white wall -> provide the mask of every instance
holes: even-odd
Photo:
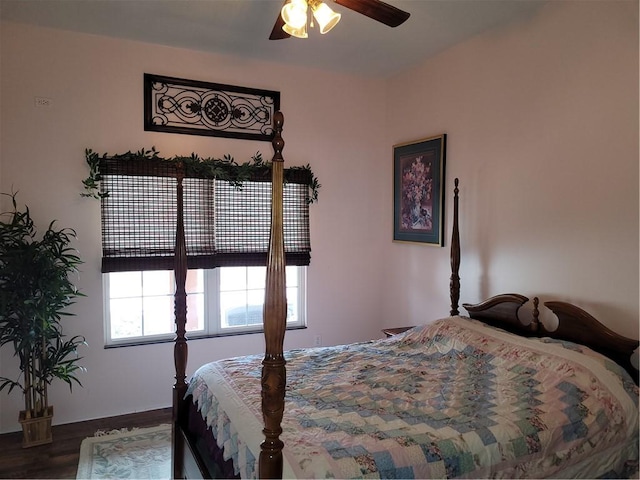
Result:
[[[19,201],[29,205],[42,226],[52,218],[79,231],[78,247],[85,261],[80,285],[87,298],[81,299],[68,323],[68,333],[86,335],[84,387],[71,393],[62,385],[52,391],[57,423],[169,406],[173,370],[171,344],[103,350],[99,205],[78,195],[85,175],[84,148],[113,153],[155,145],[165,156],[195,152],[206,157],[232,153],[239,161],[260,150],[267,156],[272,148],[266,143],[144,132],[142,124],[142,74],[146,72],[281,91],[285,123],[285,157],[290,164],[311,164],[322,184],[319,203],[311,207],[312,264],[309,270],[309,329],[287,333],[285,348],[311,345],[318,334],[327,345],[380,336],[379,328],[425,322],[448,313],[449,248],[392,243],[392,145],[445,132],[449,135],[447,174],[447,223],[450,227],[452,178],[461,178],[462,300],[471,302],[505,291],[569,300],[582,305],[620,333],[638,338],[638,8],[635,2],[549,2],[532,21],[484,34],[453,48],[413,70],[383,82],[214,55],[4,23],[1,34],[1,95],[0,190],[20,189]],[[190,344],[190,368],[226,356],[263,351],[261,335],[195,341]],[[18,430],[19,395],[0,394],[0,431]],[[0,376],[16,373],[10,349],[0,351]],[[52,109],[35,109],[33,96],[53,98]]]
[[[387,93],[389,109],[389,144],[448,132],[447,195],[448,221],[451,217],[453,177],[460,177],[462,257],[461,275],[461,301],[473,303],[498,293],[513,292],[576,303],[622,334],[638,338],[639,301],[638,94],[638,2],[548,2],[532,20],[486,33],[446,51],[425,64],[390,81]],[[422,324],[447,311],[448,283],[444,281],[449,267],[448,250],[396,244],[385,246],[388,259],[385,311],[389,326],[394,314]],[[391,208],[386,206],[384,216],[391,219]],[[387,164],[387,176],[392,176],[391,164]],[[392,196],[390,184],[384,196]]]
[[[288,332],[284,348],[311,346],[318,334],[326,345],[380,337],[380,281],[375,262],[385,239],[377,235],[387,224],[379,214],[386,200],[378,194],[386,180],[381,173],[388,159],[384,141],[383,83],[307,69],[299,69],[126,41],[11,24],[2,24],[1,64],[2,132],[0,155],[1,191],[19,190],[18,201],[29,206],[41,227],[53,219],[78,231],[77,247],[84,261],[79,286],[88,297],[78,300],[73,317],[66,322],[68,335],[85,334],[90,346],[81,351],[87,371],[80,376],[84,387],[70,393],[65,385],[55,385],[51,392],[55,424],[169,406],[173,381],[173,356],[171,343],[104,350],[100,257],[101,253],[99,201],[79,197],[87,172],[83,150],[88,147],[98,152],[118,153],[154,146],[165,156],[195,152],[204,157],[231,154],[241,162],[260,150],[267,159],[272,153],[271,143],[143,131],[143,72],[280,91],[284,116],[285,159],[290,164],[310,164],[321,182],[319,203],[311,206],[312,263],[308,270],[308,329]],[[190,345],[189,372],[207,361],[242,354],[264,352],[262,334],[192,341]],[[0,431],[16,430],[21,400],[20,394],[0,395]],[[1,350],[0,376],[15,376],[16,366],[10,346]],[[51,98],[54,106],[47,109],[34,107],[34,96]]]

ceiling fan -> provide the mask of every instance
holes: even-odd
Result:
[[[341,15],[335,12],[322,0],[286,0],[276,21],[270,36],[270,40],[284,39],[293,36],[299,38],[307,38],[307,24],[308,18],[317,22],[321,33],[327,33],[340,19]],[[391,27],[395,27],[403,23],[409,18],[410,14],[380,0],[332,0],[337,4],[361,14]],[[307,16],[309,8],[311,9],[311,16]]]

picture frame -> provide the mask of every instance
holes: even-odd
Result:
[[[446,133],[408,143],[393,145],[394,179],[394,216],[393,241],[425,244],[444,247],[444,187],[446,156]]]
[[[273,124],[273,116],[280,108],[280,92],[246,87],[212,83],[145,73],[143,78],[144,102],[144,130],[159,132],[222,137],[263,141],[271,141],[274,135]]]

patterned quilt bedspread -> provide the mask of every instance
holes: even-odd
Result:
[[[331,347],[287,351],[287,385],[283,430],[285,478],[532,478],[576,476],[590,478],[606,475],[637,475],[638,455],[638,390],[629,375],[612,362],[583,346],[549,339],[525,339],[462,317],[450,317],[388,339]],[[194,375],[188,388],[227,458],[231,458],[242,478],[256,478],[263,424],[260,409],[260,381],[262,356],[248,356],[219,361],[202,366]]]

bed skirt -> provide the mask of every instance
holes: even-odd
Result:
[[[235,479],[239,479],[240,475],[235,475],[234,471],[234,467],[232,459],[224,460],[224,450],[218,446],[210,428],[207,425],[193,400],[192,396],[188,396],[187,399],[189,407],[187,424],[188,432],[191,437],[196,439],[195,446],[199,454],[206,465],[210,474],[210,478]]]

